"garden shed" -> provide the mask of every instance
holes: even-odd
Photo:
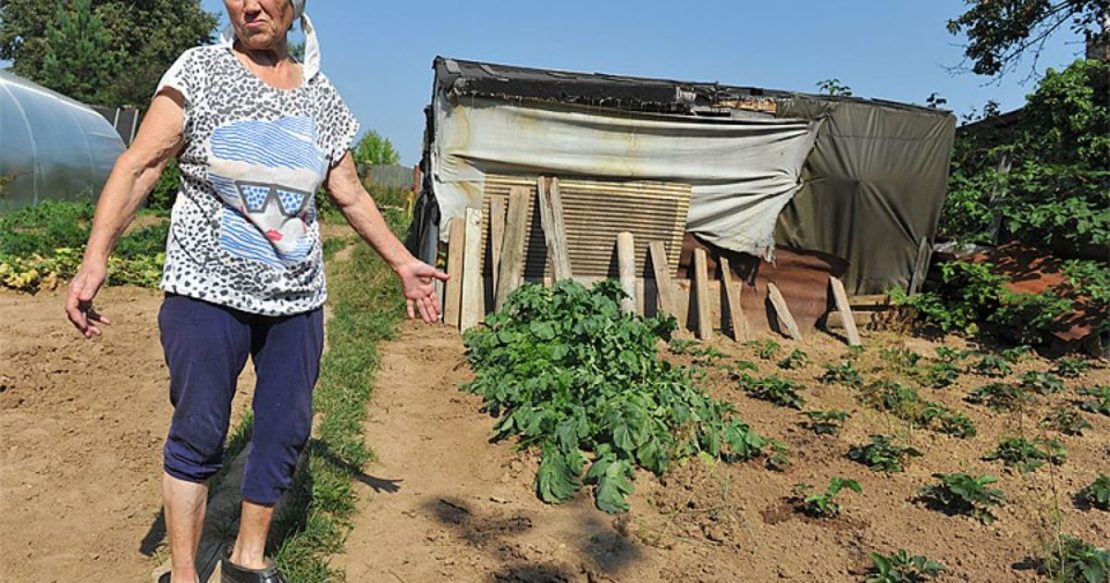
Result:
[[[124,151],[124,142],[111,123],[87,105],[45,88],[5,70],[0,70],[0,186],[0,212],[48,200],[71,200],[82,195],[94,196],[107,178],[116,159]]]

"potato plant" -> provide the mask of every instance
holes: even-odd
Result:
[[[1060,535],[1049,548],[1041,563],[1041,572],[1053,580],[1065,583],[1106,583],[1110,578],[1110,553],[1105,548],[1097,547],[1078,538],[1065,535]]]
[[[1007,358],[1001,355],[984,353],[979,355],[978,360],[971,365],[971,370],[975,373],[983,376],[994,377],[1004,377],[1012,373],[1012,362]]]
[[[996,518],[990,509],[1004,503],[1005,497],[1001,490],[988,487],[998,480],[991,475],[983,475],[973,477],[966,473],[935,473],[931,475],[941,483],[924,486],[921,491],[921,499],[938,507],[946,512],[973,516],[985,524],[992,523]]]
[[[1037,392],[1038,394],[1045,395],[1055,394],[1064,390],[1064,383],[1062,377],[1050,372],[1044,372],[1030,371],[1021,376],[1021,385],[1025,388]]]
[[[1024,473],[1032,472],[1042,466],[1047,462],[1057,465],[1063,464],[1066,459],[1066,449],[1061,442],[1055,439],[1037,438],[1033,440],[1017,437],[1004,439],[1000,442],[996,450],[983,458],[987,461],[1003,461],[1007,467],[1013,467]]]
[[[920,583],[933,578],[940,574],[944,569],[943,565],[922,555],[910,555],[905,549],[900,549],[888,556],[875,552],[869,553],[874,566],[867,573],[866,583]]]
[[[739,385],[743,391],[754,398],[771,402],[780,406],[801,410],[805,403],[804,399],[798,392],[802,387],[799,383],[773,375],[760,378],[743,373],[739,378]]]
[[[1091,424],[1085,419],[1075,410],[1069,407],[1059,407],[1044,417],[1041,422],[1041,426],[1053,429],[1067,435],[1081,436],[1083,431],[1092,428]]]
[[[1094,413],[1110,416],[1110,386],[1101,386],[1097,387],[1085,387],[1077,389],[1077,393],[1081,398],[1079,406],[1082,410]]]
[[[782,369],[791,370],[803,368],[809,364],[810,362],[808,355],[803,351],[799,349],[795,349],[786,357],[777,363],[777,366]]]
[[[520,447],[535,447],[542,455],[534,486],[541,500],[552,503],[568,500],[586,484],[593,484],[597,506],[608,512],[626,511],[635,467],[662,474],[676,461],[698,453],[731,462],[757,457],[772,443],[738,418],[730,404],[712,399],[694,385],[688,372],[665,361],[657,354],[657,341],[669,339],[676,325],[673,318],[644,318],[621,312],[618,301],[625,296],[616,282],[606,280],[589,289],[569,279],[548,288],[529,284],[512,293],[505,307],[465,334],[467,358],[477,377],[461,388],[484,398],[484,410],[496,417],[495,440],[518,436]]]
[[[859,372],[851,360],[847,360],[838,365],[826,365],[824,374],[818,380],[824,384],[839,384],[851,387],[859,387],[863,385],[863,380]]]
[[[834,435],[838,434],[843,424],[851,415],[847,412],[842,410],[834,409],[833,410],[817,411],[807,411],[803,413],[810,419],[803,425],[808,429],[819,435]]]
[[[922,384],[931,388],[938,389],[944,388],[950,386],[959,378],[960,372],[960,368],[949,362],[936,362],[924,369],[924,373],[920,375]]]
[[[964,414],[941,405],[924,399],[913,389],[896,382],[875,382],[861,390],[861,400],[866,404],[880,410],[889,412],[902,420],[931,430],[963,438],[972,437],[977,433],[973,421]]]
[[[1076,495],[1076,501],[1083,505],[1100,509],[1106,511],[1110,510],[1110,476],[1100,473],[1096,479],[1089,485],[1079,490]]]
[[[797,484],[794,489],[798,510],[810,516],[817,518],[834,518],[842,512],[843,508],[835,499],[842,490],[848,489],[858,493],[862,493],[862,488],[857,481],[840,477],[834,477],[826,488],[824,492],[808,494],[814,487],[808,484]]]
[[[1051,371],[1064,378],[1078,378],[1088,371],[1091,365],[1083,359],[1068,357],[1058,359]]]
[[[991,383],[980,387],[971,392],[965,399],[969,403],[985,405],[995,411],[1012,411],[1020,409],[1033,400],[1031,395],[1020,386],[1009,383]]]
[[[871,470],[889,473],[902,472],[904,469],[903,464],[911,457],[919,457],[923,455],[921,451],[909,446],[894,445],[892,437],[877,434],[869,435],[870,443],[851,447],[848,453],[849,459],[868,466]]]
[[[744,345],[754,349],[757,357],[764,360],[772,360],[781,348],[779,343],[771,339],[760,339],[746,342]]]

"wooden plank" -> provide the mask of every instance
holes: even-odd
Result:
[[[537,179],[538,201],[549,260],[552,266],[552,272],[556,281],[572,277],[566,235],[561,196],[559,192],[558,178],[552,178],[548,188],[547,178],[542,176]]]
[[[724,298],[724,310],[728,312],[728,323],[734,340],[739,342],[751,340],[751,333],[750,326],[743,312],[740,302],[740,290],[737,285],[733,280],[729,261],[727,257],[721,256],[719,260],[721,275],[721,281]]]
[[[873,294],[869,295],[859,295],[849,296],[849,304],[857,308],[864,307],[875,307],[890,306],[891,302],[888,294]]]
[[[774,283],[768,283],[767,285],[771,301],[774,308],[779,319],[785,326],[789,335],[795,340],[801,341],[803,339],[799,329],[780,291]]]
[[[447,273],[451,276],[446,285],[445,301],[443,317],[444,323],[454,327],[458,327],[461,308],[465,238],[465,220],[459,216],[449,220],[448,229],[448,244]]]
[[[622,232],[617,235],[617,250],[619,278],[623,292],[628,296],[620,301],[620,309],[627,313],[636,313],[636,270],[634,236],[629,232]]]
[[[927,275],[929,259],[931,254],[927,237],[923,237],[920,242],[908,291],[909,296],[917,295]]]
[[[649,244],[649,253],[657,289],[658,312],[664,313],[678,318],[677,303],[674,285],[671,275],[671,270],[668,263],[665,245],[663,241],[654,241]]]
[[[843,323],[848,341],[850,346],[861,346],[862,342],[855,322],[845,289],[842,282],[838,278],[830,276],[830,285],[835,303]]]
[[[712,336],[712,323],[710,315],[710,310],[708,286],[707,257],[705,250],[700,248],[694,250],[694,290],[696,306],[697,330],[697,337],[702,340],[709,340]]]
[[[506,205],[505,199],[498,197],[490,198],[489,210],[490,214],[489,221],[489,246],[490,270],[493,290],[497,290],[498,276],[504,238]]]
[[[482,263],[481,244],[481,232],[482,210],[468,208],[466,212],[465,227],[465,243],[463,272],[462,296],[459,329],[464,332],[480,322],[485,312],[484,307],[484,296],[481,280]]]
[[[527,219],[531,193],[528,187],[511,187],[507,209],[508,213],[502,249],[496,293],[496,309],[501,310],[510,294],[518,288],[523,282],[525,263],[525,247],[529,225]]]

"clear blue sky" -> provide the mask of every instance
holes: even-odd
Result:
[[[851,87],[855,95],[921,103],[934,91],[948,99],[947,107],[959,115],[994,98],[1006,111],[1020,106],[1035,83],[1020,83],[1029,73],[1029,63],[997,82],[968,73],[953,75],[944,68],[960,64],[962,40],[947,33],[945,23],[965,10],[962,0],[897,1],[885,0],[808,0],[788,2],[754,2],[710,0],[686,3],[647,0],[615,2],[570,0],[542,3],[497,1],[449,2],[438,0],[375,2],[344,0],[308,0],[308,10],[319,32],[324,67],[365,129],[373,128],[392,140],[408,166],[419,161],[424,124],[423,109],[431,98],[433,58],[438,55],[524,66],[655,77],[814,92],[816,81],[835,77]],[[1083,50],[1081,41],[1063,30],[1043,54],[1039,68],[1066,66]],[[222,0],[201,0],[205,8],[226,18]]]

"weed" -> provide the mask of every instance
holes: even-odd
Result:
[[[957,473],[935,473],[931,475],[941,483],[924,486],[921,491],[921,498],[928,503],[934,504],[941,509],[950,513],[970,515],[987,525],[997,519],[991,511],[993,507],[1004,503],[1005,498],[1002,491],[988,486],[998,481],[993,476],[987,475],[974,477],[962,472]]]
[[[1086,361],[1079,358],[1064,357],[1056,361],[1052,371],[1058,375],[1065,378],[1077,378],[1083,375],[1092,366]]]
[[[863,385],[863,380],[859,372],[852,361],[848,360],[843,362],[839,365],[825,365],[825,372],[818,380],[824,384],[839,384],[851,387],[859,387]]]
[[[1020,386],[1008,383],[991,383],[980,387],[971,392],[965,399],[969,403],[985,405],[995,411],[1010,411],[1017,410],[1029,403],[1032,399],[1031,395]]]
[[[753,377],[745,373],[740,376],[739,384],[742,390],[754,398],[771,402],[780,406],[801,410],[805,403],[804,399],[797,391],[802,388],[799,383],[773,375],[761,378]]]
[[[795,349],[785,358],[778,362],[777,366],[780,368],[790,370],[806,367],[810,362],[808,355],[803,351],[799,349]]]
[[[832,518],[838,516],[844,508],[834,499],[845,488],[861,494],[863,490],[857,481],[840,477],[834,477],[823,493],[807,494],[813,487],[807,484],[799,484],[795,486],[794,491],[798,505],[798,510],[808,515],[818,518]]]
[[[1078,491],[1076,495],[1076,501],[1083,505],[1094,507],[1103,510],[1110,510],[1110,476],[1100,473],[1096,479],[1089,485]]]
[[[1044,417],[1041,422],[1041,426],[1053,429],[1067,435],[1081,436],[1084,429],[1091,429],[1091,424],[1084,419],[1078,412],[1073,409],[1066,407],[1059,407],[1051,413]]]
[[[1012,364],[1010,360],[1000,355],[984,353],[979,355],[978,360],[971,365],[971,370],[977,374],[990,377],[1003,377],[1012,373]]]
[[[754,349],[756,356],[764,360],[771,360],[781,348],[781,345],[772,339],[761,339],[746,342],[745,345]]]
[[[1105,548],[1097,547],[1077,538],[1061,534],[1041,562],[1041,570],[1043,574],[1061,583],[1105,583],[1110,577],[1110,553]]]
[[[895,371],[906,372],[915,368],[922,357],[920,354],[906,348],[897,348],[893,349],[880,349],[880,359],[889,364],[893,367]]]
[[[982,459],[989,461],[1002,460],[1007,467],[1014,467],[1023,473],[1032,472],[1047,462],[1057,465],[1064,463],[1066,456],[1066,449],[1061,442],[1055,439],[1036,438],[1032,440],[1016,437],[1004,439],[1000,442],[996,450]]]
[[[1064,383],[1062,377],[1050,372],[1044,372],[1030,371],[1021,376],[1021,382],[1022,386],[1043,395],[1055,394],[1064,390]]]
[[[1079,407],[1085,411],[1110,416],[1110,386],[1101,386],[1097,387],[1085,387],[1077,389],[1077,394],[1083,398],[1079,403]]]
[[[833,409],[835,410],[817,411],[807,411],[803,413],[810,419],[804,425],[808,429],[819,435],[838,435],[843,423],[851,416],[847,411]]]
[[[854,345],[848,347],[847,352],[843,355],[843,359],[852,361],[856,360],[865,353],[865,347],[862,345]]]
[[[910,556],[906,550],[900,548],[898,551],[888,556],[875,552],[869,553],[873,563],[872,569],[867,574],[866,583],[920,583],[933,578],[940,574],[944,569],[943,565],[924,556],[918,555]]]
[[[888,473],[902,472],[904,464],[909,457],[919,457],[923,455],[920,451],[913,447],[895,445],[891,437],[874,434],[869,436],[871,444],[853,446],[848,453],[849,458],[859,463],[866,465],[873,471],[882,471]]]

